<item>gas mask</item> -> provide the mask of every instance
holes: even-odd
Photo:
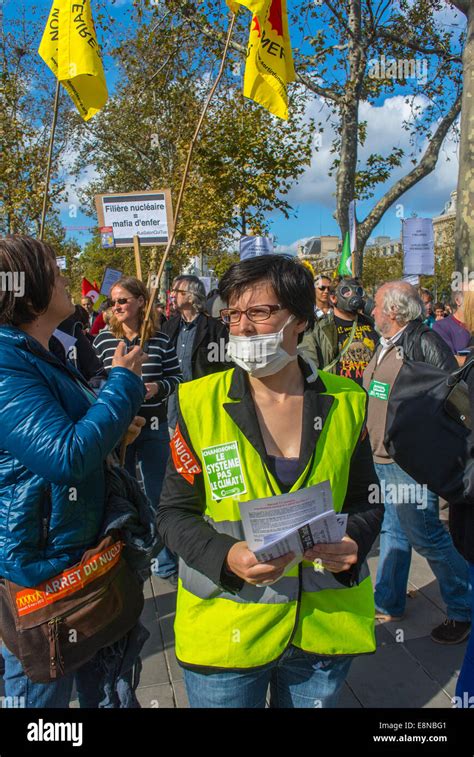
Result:
[[[347,312],[354,313],[363,308],[365,303],[363,298],[364,292],[363,287],[358,284],[352,279],[340,281],[337,287],[335,294],[337,299],[336,306],[339,309]]]

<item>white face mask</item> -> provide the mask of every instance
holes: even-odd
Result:
[[[297,359],[297,354],[293,355],[288,354],[281,346],[283,338],[283,332],[286,326],[296,318],[291,314],[279,332],[267,334],[259,334],[248,337],[242,337],[230,335],[227,350],[228,356],[239,366],[255,377],[265,377],[275,374],[291,362]]]

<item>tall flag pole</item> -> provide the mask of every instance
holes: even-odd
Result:
[[[154,300],[159,289],[161,276],[175,238],[176,230],[185,188],[187,182],[193,151],[201,130],[203,122],[212,99],[224,72],[226,61],[236,17],[232,10],[231,20],[229,25],[219,70],[216,78],[209,92],[190,144],[174,214],[173,230],[168,240],[157,274],[154,278],[154,285],[150,293],[150,297],[142,326],[141,337],[140,343],[143,349],[145,341],[145,336],[146,330]]]
[[[356,268],[356,255],[355,255],[357,248],[357,232],[356,209],[356,202],[354,198],[349,204],[349,226],[350,244],[350,248],[352,259],[352,270],[355,274]]]
[[[43,239],[48,200],[53,146],[58,111],[60,83],[65,88],[83,119],[87,121],[104,106],[108,96],[106,83],[89,0],[82,0],[80,5],[72,0],[53,0],[51,8],[38,51],[39,55],[57,78],[51,133],[49,146],[40,230],[40,239]]]
[[[243,95],[260,104],[276,116],[286,120],[288,116],[288,105],[287,84],[296,78],[293,61],[286,4],[286,0],[226,0],[229,6],[234,12],[240,4],[252,11],[253,15],[250,31],[244,80]]]
[[[60,90],[60,83],[58,79],[56,84],[54,104],[53,107],[53,117],[48,151],[47,164],[44,193],[39,236],[40,240],[43,240],[48,201],[50,176],[51,171],[52,155],[58,111]]]

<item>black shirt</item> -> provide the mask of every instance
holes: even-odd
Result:
[[[354,380],[361,386],[363,373],[375,350],[379,337],[370,319],[363,315],[357,315],[358,322],[354,336],[348,349],[336,365],[336,374]],[[344,348],[349,338],[353,325],[353,321],[341,319],[334,314],[334,321],[337,329],[338,341],[338,352],[340,353]]]

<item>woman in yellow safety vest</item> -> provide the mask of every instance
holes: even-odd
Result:
[[[314,326],[314,284],[309,271],[296,260],[277,254],[248,259],[232,266],[220,281],[219,294],[227,306],[220,315],[229,328],[229,354],[237,367],[178,386],[178,423],[174,437],[158,514],[159,529],[168,547],[180,557],[178,594],[175,628],[177,657],[183,669],[191,707],[264,707],[269,685],[272,707],[334,707],[354,655],[375,652],[373,594],[366,557],[380,529],[384,507],[369,496],[379,486],[365,429],[366,392],[352,380],[319,371],[296,351],[305,329]],[[309,547],[298,560],[292,552],[266,562],[260,562],[245,541],[239,505],[249,501],[281,495],[282,529],[290,507],[292,493],[327,481],[343,537]]]

